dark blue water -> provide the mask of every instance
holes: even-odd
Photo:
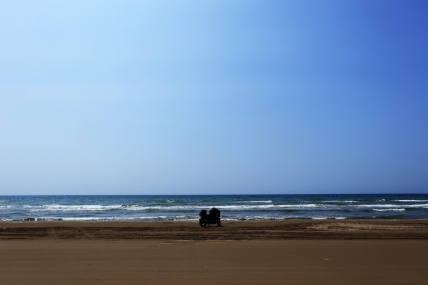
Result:
[[[428,194],[387,194],[365,195],[357,195],[206,195],[132,196],[0,196],[0,221],[18,221],[33,218],[37,220],[86,220],[90,221],[103,220],[196,220],[201,209],[209,210],[212,206],[220,209],[224,220],[257,220],[305,218],[310,219],[397,218],[407,219],[416,218],[428,218]]]

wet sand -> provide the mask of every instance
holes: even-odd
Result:
[[[224,221],[224,227],[201,228],[194,222],[41,222],[0,223],[0,268],[1,284],[236,284],[424,284],[428,278],[428,220],[287,220],[285,221],[237,222]]]

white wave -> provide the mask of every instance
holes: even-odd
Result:
[[[408,202],[420,203],[424,203],[428,202],[428,200],[394,200],[394,201],[399,202],[410,203]]]
[[[52,204],[48,205],[35,206],[29,205],[24,205],[23,208],[26,208],[31,211],[103,211],[115,209],[121,209],[123,205],[65,205]]]
[[[372,210],[380,212],[393,211],[401,211],[399,212],[404,211],[406,210],[402,208],[391,208],[389,209],[374,209]]]
[[[150,206],[132,205],[128,205],[130,206],[126,206],[122,207],[122,210],[137,211],[188,211],[199,210],[205,208],[212,208],[213,206],[208,207],[195,205],[194,206],[190,205],[186,206]]]
[[[258,200],[254,201],[249,201],[249,203],[271,203],[274,201],[270,200],[263,200],[257,201]]]
[[[362,204],[360,205],[355,205],[355,207],[368,208],[396,208],[400,206],[393,204]]]
[[[222,211],[257,211],[296,210],[315,209],[326,210],[338,208],[328,204],[282,204],[278,205],[266,203],[267,204],[256,204],[238,205],[240,204],[232,205],[156,205],[151,206],[149,205],[65,205],[55,204],[32,206],[34,205],[27,205],[23,206],[27,211],[34,212],[104,212],[113,210],[126,211],[139,211],[148,212],[153,211],[168,212],[195,211],[199,211],[202,209],[210,210],[212,207],[216,207]],[[428,203],[423,204],[375,204],[347,205],[342,207],[364,208],[373,209],[388,209],[411,208],[428,208]],[[0,206],[0,209],[6,209],[11,206]]]
[[[428,208],[428,204],[414,204],[410,205],[400,205],[400,207],[411,208]]]
[[[291,204],[287,205],[277,205],[278,207],[283,208],[314,208],[324,207],[327,205],[317,204],[298,204],[294,205]]]
[[[317,220],[344,220],[348,218],[344,217],[313,217],[310,219]]]
[[[15,220],[11,218],[10,218],[0,218],[0,221],[3,222],[10,222]]]
[[[284,204],[280,205],[268,204],[257,204],[256,203],[249,205],[178,205],[162,205],[154,206],[132,205],[62,205],[58,204],[40,205],[35,206],[33,205],[26,205],[22,206],[28,211],[33,212],[53,211],[51,212],[98,212],[115,210],[130,211],[198,211],[202,209],[211,209],[212,207],[216,207],[221,210],[236,211],[266,210],[276,210],[289,209],[294,210],[316,208],[325,208],[329,205],[317,204]]]
[[[67,221],[144,221],[167,220],[176,221],[174,220],[181,221],[196,221],[200,219],[198,218],[183,216],[170,216],[160,215],[158,216],[140,216],[122,217],[124,216],[118,217],[69,217],[61,218],[62,220]],[[57,218],[46,218],[55,220]]]
[[[373,205],[368,204],[368,205],[363,204],[361,205],[355,205],[355,207],[368,208],[424,208],[428,207],[428,204],[405,204],[407,205],[399,204],[401,205],[393,204],[371,204]]]
[[[183,206],[144,206],[132,205],[126,207],[126,210],[135,211],[192,211],[204,209],[210,210],[213,206],[193,205]],[[224,206],[214,206],[216,207],[221,210],[249,210],[266,209],[273,208],[276,206],[272,205],[226,205]]]
[[[196,205],[178,206],[146,206],[133,205],[125,207],[126,210],[135,211],[192,211],[204,209],[211,209],[213,206]],[[276,206],[272,205],[226,205],[224,206],[215,206],[216,207],[221,210],[249,210],[266,209],[273,208]]]
[[[349,200],[342,200],[344,201],[340,200],[331,200],[329,201],[323,201],[326,203],[356,203],[359,201]]]
[[[270,210],[291,209],[295,209],[314,208],[320,208],[325,207],[325,205],[315,204],[298,204],[294,205],[290,204],[278,205],[271,204],[269,205],[235,205],[221,206],[217,207],[221,210],[221,209],[234,210]]]

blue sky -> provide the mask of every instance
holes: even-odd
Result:
[[[184,194],[323,193],[428,192],[428,1],[361,0],[229,1],[18,1],[3,1],[0,15],[0,194]]]

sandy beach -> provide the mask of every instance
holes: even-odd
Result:
[[[0,245],[1,255],[0,264],[1,284],[240,284],[424,284],[428,278],[428,220],[285,220],[283,221],[225,222],[223,227],[200,228],[195,222],[28,222],[0,223]]]

